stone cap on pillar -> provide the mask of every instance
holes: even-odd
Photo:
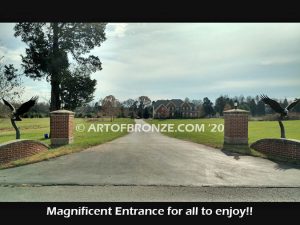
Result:
[[[227,110],[222,113],[226,114],[248,114],[249,112],[250,111],[239,109],[229,109],[231,110]]]
[[[58,110],[50,112],[50,114],[69,114],[74,115],[75,113],[71,111],[67,110]]]

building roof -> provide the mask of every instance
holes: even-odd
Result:
[[[183,102],[181,99],[173,99],[169,100],[158,100],[154,102],[153,103],[154,108],[156,108],[160,106],[162,104],[166,106],[169,102],[173,102],[174,103],[176,107],[180,107]]]
[[[153,103],[154,108],[156,108],[160,106],[161,104],[166,105],[168,102],[168,100],[158,100],[154,102]]]
[[[184,102],[180,99],[173,99],[170,101],[175,102],[173,103],[177,106],[176,107],[182,106],[180,105]]]

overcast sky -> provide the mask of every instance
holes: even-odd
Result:
[[[252,96],[263,93],[275,98],[284,98],[293,99],[300,96],[300,23],[294,23],[173,23],[112,23],[107,26],[106,33],[107,39],[102,46],[93,50],[92,54],[99,56],[102,62],[103,70],[95,73],[91,76],[97,80],[97,88],[95,94],[95,101],[113,93],[120,101],[144,95],[149,96],[152,100],[178,98],[202,99],[207,96],[212,100],[222,94],[226,94],[232,97],[238,95]],[[5,63],[12,63],[17,66],[21,64],[20,54],[24,54],[26,45],[13,36],[13,24],[3,23],[0,26],[0,56],[5,55]],[[50,85],[45,81],[34,81],[28,78],[24,78],[25,94],[22,98],[26,99],[38,94],[41,100],[50,100]]]

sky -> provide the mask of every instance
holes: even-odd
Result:
[[[135,99],[142,95],[149,96],[151,100],[179,98],[200,99],[207,97],[214,101],[219,95],[240,96],[253,96],[264,93],[270,97],[280,99],[287,98],[291,100],[300,96],[300,23],[109,23],[106,28],[106,35],[107,39],[101,46],[94,49],[91,53],[99,57],[102,63],[102,70],[92,74],[92,78],[97,80],[94,102],[111,94],[121,101],[131,98]],[[21,66],[21,54],[24,55],[26,46],[20,39],[14,37],[13,23],[0,23],[0,56],[5,56],[4,62],[13,64],[22,71]],[[25,90],[21,100],[25,100],[37,94],[42,101],[48,101],[50,97],[50,84],[45,81],[34,81],[24,76],[23,83]]]

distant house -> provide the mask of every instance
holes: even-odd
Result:
[[[197,118],[200,116],[200,112],[199,108],[194,105],[193,103],[185,102],[183,100],[179,99],[172,99],[170,100],[159,100],[152,102],[153,112],[153,118],[158,118],[162,119],[167,118]]]

